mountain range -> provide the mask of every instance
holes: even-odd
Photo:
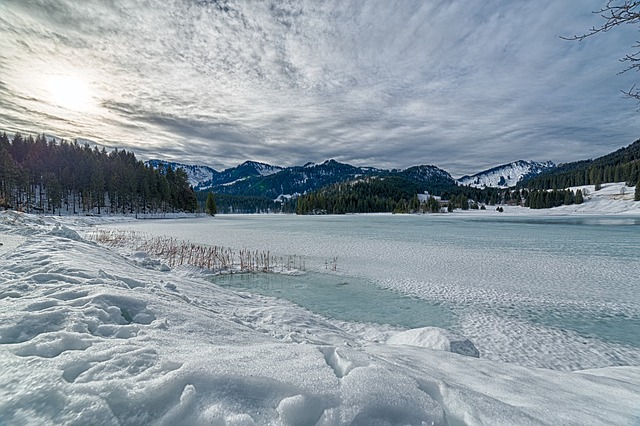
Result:
[[[154,168],[168,167],[185,169],[191,184],[196,191],[209,191],[226,194],[250,196],[262,196],[274,199],[280,197],[307,193],[337,183],[371,177],[382,177],[395,176],[426,185],[436,192],[447,187],[458,185],[480,188],[486,187],[503,188],[513,186],[525,179],[530,178],[556,167],[551,161],[542,163],[522,160],[495,167],[479,173],[456,180],[446,171],[432,165],[422,165],[401,169],[388,170],[371,167],[359,167],[331,160],[319,164],[308,163],[302,166],[281,167],[253,161],[246,161],[238,166],[219,171],[207,166],[183,164],[154,159],[146,162]]]
[[[243,180],[253,177],[268,176],[282,171],[283,167],[274,166],[263,163],[251,161],[246,161],[238,166],[220,172],[208,166],[185,164],[154,159],[146,162],[149,165],[157,169],[161,167],[166,168],[170,166],[174,169],[182,168],[187,174],[191,185],[197,190],[205,190],[220,185],[233,185],[234,182]]]

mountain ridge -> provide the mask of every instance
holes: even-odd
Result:
[[[265,196],[274,199],[284,195],[303,194],[329,185],[365,177],[381,177],[396,176],[427,185],[437,191],[448,186],[467,185],[466,180],[477,181],[474,187],[493,187],[500,188],[514,185],[525,177],[534,176],[556,165],[551,162],[539,163],[521,160],[487,170],[471,176],[466,176],[457,180],[452,177],[450,173],[433,165],[422,165],[412,166],[405,169],[383,169],[367,166],[355,166],[330,159],[320,163],[309,162],[300,166],[282,167],[260,162],[248,160],[235,167],[228,168],[221,172],[207,166],[192,165],[160,160],[150,160],[146,163],[156,168],[162,166],[181,167],[186,171],[192,185],[196,191],[210,191],[232,195]]]

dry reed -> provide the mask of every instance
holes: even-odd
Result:
[[[236,253],[232,249],[219,246],[212,246],[197,244],[168,237],[150,237],[146,234],[134,231],[110,230],[97,230],[87,235],[87,238],[103,245],[115,247],[122,247],[129,245],[138,251],[142,251],[152,256],[156,256],[164,261],[171,267],[188,265],[208,270],[217,273],[235,273],[278,272],[305,271],[305,262],[304,256],[294,255],[279,258],[268,251],[241,249]]]

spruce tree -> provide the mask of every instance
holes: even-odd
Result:
[[[565,190],[564,193],[564,197],[563,204],[565,205],[569,205],[574,204],[575,200],[575,196],[573,192],[570,190]]]
[[[595,191],[599,191],[602,187],[601,181],[600,179],[596,179],[595,183],[594,188]]]
[[[213,216],[217,213],[217,209],[213,193],[209,191],[209,193],[206,200],[205,207],[206,211],[209,215]]]
[[[583,197],[583,193],[581,189],[579,189],[576,191],[575,200],[575,204],[582,204],[584,200]]]

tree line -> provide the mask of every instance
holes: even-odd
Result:
[[[297,214],[330,214],[387,212],[400,213],[428,213],[445,211],[477,209],[486,208],[485,205],[498,205],[502,204],[523,205],[529,193],[526,189],[475,188],[470,186],[444,185],[431,185],[427,182],[420,182],[397,176],[382,177],[371,177],[335,184],[298,197],[295,210]],[[418,194],[432,193],[421,200]]]
[[[534,209],[541,209],[557,207],[563,205],[582,204],[584,201],[584,195],[581,189],[575,191],[566,189],[567,190],[559,190],[555,189],[551,191],[541,190],[536,190],[530,191],[528,196],[525,202],[525,206]]]
[[[196,195],[200,210],[207,212],[215,210],[215,214],[227,214],[231,213],[242,214],[271,213],[293,213],[295,209],[295,202],[287,201],[283,202],[275,201],[267,197],[255,196],[248,196],[219,193],[215,193],[204,191],[198,191]],[[208,208],[207,201],[209,197],[211,193],[211,199],[209,207],[215,206],[215,209]]]
[[[414,206],[410,206],[410,202],[422,190],[417,183],[396,176],[381,178],[367,178],[332,185],[311,193],[299,196],[297,199],[296,214],[333,214],[356,213],[399,212],[407,212]]]
[[[183,211],[192,212],[197,208],[196,196],[189,184],[187,174],[181,169],[157,170],[136,159],[134,153],[116,149],[111,152],[84,144],[48,138],[44,135],[27,136],[17,133],[10,139],[5,132],[0,137],[0,207],[35,213],[101,213],[105,212],[127,214]]]

